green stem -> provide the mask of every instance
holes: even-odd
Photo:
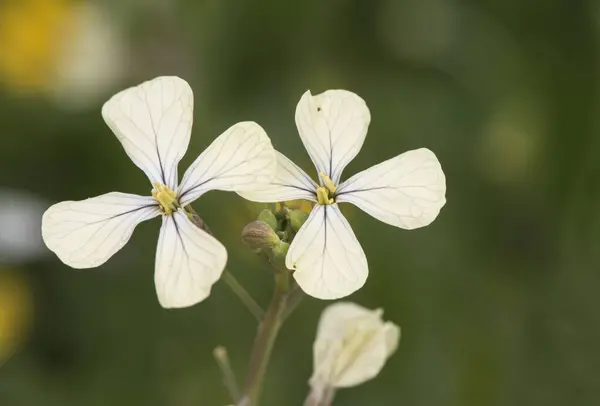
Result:
[[[222,275],[223,280],[240,299],[247,308],[260,323],[264,315],[264,311],[257,303],[248,292],[237,280],[229,270],[225,269]],[[192,223],[209,234],[213,235],[211,230],[201,217],[200,217],[190,204],[183,210],[187,212],[188,217]]]
[[[276,276],[276,285],[273,297],[263,320],[259,326],[257,335],[254,344],[251,355],[250,363],[245,385],[245,396],[249,402],[249,406],[257,406],[259,400],[266,371],[274,345],[282,323],[282,316],[285,311],[288,297],[289,287],[289,273],[279,272]]]
[[[286,308],[282,316],[282,322],[285,322],[290,315],[302,301],[306,295],[295,282],[291,290],[288,297]]]
[[[224,347],[220,346],[214,349],[213,355],[222,374],[224,384],[227,389],[232,401],[235,403],[237,403],[240,397],[240,393],[236,378],[230,363],[229,358],[227,351]]]
[[[335,388],[328,388],[321,392],[316,392],[313,388],[304,402],[304,406],[331,406],[333,402],[335,395]]]
[[[257,303],[248,292],[237,280],[234,276],[229,270],[225,269],[222,275],[222,279],[240,299],[246,307],[260,323],[264,316],[264,310]]]

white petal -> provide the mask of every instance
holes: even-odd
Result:
[[[258,202],[279,202],[300,199],[316,201],[316,190],[318,186],[305,172],[285,156],[279,152],[275,150],[277,164],[275,172],[275,176],[270,183],[258,186],[252,190],[237,193],[247,200]]]
[[[165,308],[178,308],[191,306],[200,302],[209,296],[213,284],[218,281],[225,267],[227,260],[227,252],[224,246],[213,237],[193,224],[181,210],[169,216],[164,216],[157,248],[155,275],[155,283],[159,302]]]
[[[387,357],[390,357],[397,349],[400,340],[401,332],[400,327],[390,322],[386,322],[384,328],[385,339],[387,352]]]
[[[361,345],[360,351],[350,351],[346,348],[338,362],[335,374],[335,387],[350,387],[358,385],[376,377],[382,370],[388,357],[386,338],[385,330],[372,331],[372,336],[365,332],[360,336],[356,337],[356,346]]]
[[[293,240],[286,258],[286,266],[290,269],[295,269],[294,278],[305,293],[320,299],[335,299],[347,296],[354,292],[363,286],[368,275],[368,266],[366,257],[350,226],[336,204],[323,206],[316,204],[307,220]]]
[[[295,116],[298,129],[301,138],[318,171],[327,174],[332,180],[334,184],[338,184],[342,172],[345,167],[359,152],[363,144],[370,121],[370,113],[363,99],[351,92],[343,90],[330,90],[313,97],[309,91],[305,92],[297,106]]]
[[[320,319],[315,342],[313,347],[315,368],[311,381],[312,387],[348,387],[357,385],[375,377],[381,370],[392,351],[397,346],[399,334],[399,328],[391,322],[383,323],[381,310],[370,310],[356,304],[347,302],[338,302],[326,308]]]
[[[185,205],[196,199],[208,190],[215,190],[236,191],[251,190],[258,185],[270,182],[274,175],[276,165],[275,152],[269,138],[263,129],[256,122],[241,122],[232,126],[217,138],[211,144],[192,164],[186,172],[179,188],[179,200],[181,205]]]
[[[51,206],[44,214],[42,220],[42,236],[46,245],[66,264],[74,268],[91,268],[101,265],[125,245],[130,238],[137,224],[161,214],[156,201],[151,197],[113,192],[96,197],[80,201],[65,201]]]
[[[377,323],[381,320],[382,310],[371,310],[352,302],[339,301],[329,305],[323,312],[320,318],[317,331],[319,336],[333,338],[343,338],[344,329],[351,320],[360,320],[365,324],[377,326]]]
[[[103,118],[122,144],[127,154],[138,167],[144,171],[151,182],[159,182],[174,190],[177,185],[177,165],[188,148],[193,118],[193,93],[188,83],[177,77],[159,77],[134,87],[121,91],[104,104],[102,111]]]
[[[423,148],[417,150],[409,151],[396,157],[383,162],[353,176],[338,187],[336,201],[353,203],[364,211],[383,222],[405,229],[414,229],[428,225],[436,218],[446,201],[445,196],[446,188],[445,177],[440,164],[433,152],[427,149]]]

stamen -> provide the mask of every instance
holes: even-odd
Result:
[[[329,190],[324,187],[318,187],[316,193],[317,191],[317,198],[318,204],[323,205],[333,204],[334,203],[334,199],[329,197]]]
[[[158,201],[165,215],[170,215],[180,207],[177,201],[176,192],[170,189],[166,186],[158,182],[152,184],[156,187],[152,191],[152,197]]]
[[[335,194],[336,190],[336,187],[328,175],[323,172],[320,172],[321,177],[323,178],[323,182],[325,186],[329,191],[331,194]]]

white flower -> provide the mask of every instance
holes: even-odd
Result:
[[[192,224],[183,208],[210,190],[236,191],[251,188],[258,182],[268,182],[274,173],[275,161],[274,151],[267,135],[258,124],[251,122],[238,123],[224,132],[191,164],[178,187],[177,167],[189,144],[193,115],[193,93],[186,81],[176,77],[160,77],[118,93],[103,106],[102,115],[134,163],[143,170],[154,187],[151,194],[144,196],[114,192],[80,201],[66,201],[54,205],[45,212],[42,222],[42,236],[47,246],[66,264],[75,268],[89,268],[101,265],[126,244],[138,223],[162,215],[162,224],[156,254],[155,281],[159,302],[166,308],[191,306],[205,299],[210,293],[211,287],[220,277],[227,260],[226,248],[213,237]]]
[[[312,388],[312,396],[318,398],[324,395],[332,389],[356,386],[375,377],[382,369],[386,361],[395,351],[398,345],[400,337],[400,329],[396,324],[382,321],[382,309],[370,310],[356,304],[348,302],[338,302],[327,307],[321,316],[313,348],[314,364],[314,370],[309,382]]]
[[[277,174],[270,183],[262,188],[239,194],[250,200],[265,202],[305,199],[316,203],[309,217],[293,240],[286,258],[286,267],[296,270],[293,275],[301,288],[309,295],[322,299],[335,299],[349,295],[363,286],[368,275],[368,267],[365,255],[350,226],[340,211],[337,203],[350,202],[381,221],[405,229],[413,229],[430,224],[437,216],[445,201],[445,176],[435,155],[429,150],[424,148],[406,152],[363,171],[340,183],[341,174],[346,165],[357,155],[363,144],[370,121],[370,113],[364,101],[356,94],[343,90],[330,90],[315,96],[307,90],[297,105],[295,117],[300,136],[319,174],[319,184],[315,183],[305,172],[283,155],[277,152]]]

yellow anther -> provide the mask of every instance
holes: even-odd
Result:
[[[335,194],[336,190],[336,187],[328,175],[322,172],[320,172],[320,173],[321,178],[322,176],[323,182],[325,186],[331,194]]]
[[[158,182],[152,184],[156,187],[152,191],[152,195],[154,199],[158,201],[165,215],[169,215],[176,211],[179,206],[176,196],[176,192],[170,189],[166,186]]]
[[[329,190],[324,187],[318,187],[316,193],[317,191],[317,200],[318,204],[323,205],[327,205],[332,204],[334,203],[334,199],[329,197]]]

